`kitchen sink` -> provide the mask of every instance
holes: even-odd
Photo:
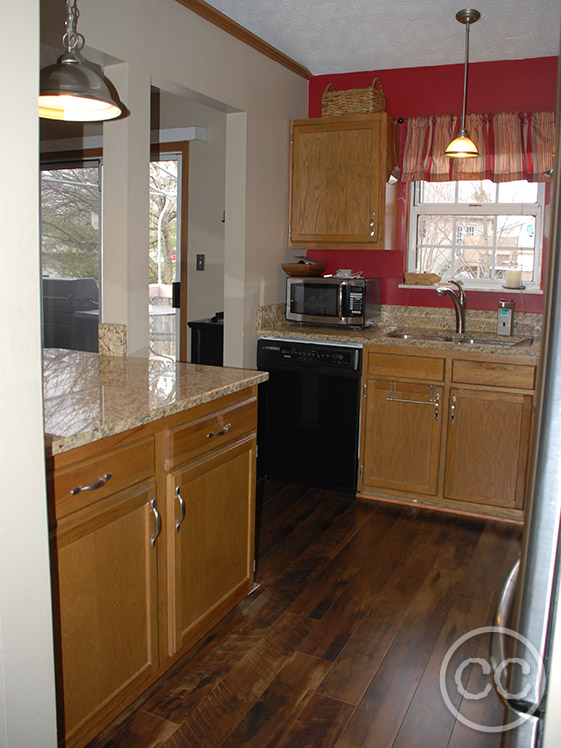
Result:
[[[416,340],[440,342],[453,342],[463,345],[477,345],[511,347],[528,347],[532,345],[534,340],[533,336],[529,336],[522,338],[500,337],[491,337],[484,333],[466,334],[451,333],[449,334],[439,331],[421,330],[413,330],[393,330],[385,334],[385,337],[394,338],[404,340]]]
[[[445,342],[451,342],[454,340],[453,336],[444,334],[435,333],[415,332],[413,331],[405,332],[397,330],[386,333],[386,337],[403,339],[436,341]]]

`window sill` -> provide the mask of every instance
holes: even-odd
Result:
[[[462,286],[466,291],[478,292],[503,293],[522,293],[526,295],[530,294],[535,295],[544,295],[544,290],[532,287],[528,287],[523,289],[507,288],[501,286],[492,288],[490,287],[485,287],[471,286],[463,283]],[[419,290],[435,290],[435,284],[428,285],[408,284],[398,284],[398,289]],[[445,284],[446,280],[440,283]]]

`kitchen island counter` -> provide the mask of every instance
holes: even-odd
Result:
[[[59,349],[44,349],[44,378],[45,438],[47,455],[54,455],[168,416],[263,382],[269,377],[267,373],[244,369],[198,365],[130,357],[103,356],[94,353]]]

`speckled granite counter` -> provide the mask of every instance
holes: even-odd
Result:
[[[164,417],[265,381],[268,377],[268,373],[251,370],[157,361],[132,357],[100,356],[93,353],[55,349],[44,349],[44,393],[46,454],[56,454]]]
[[[383,306],[381,322],[378,326],[364,329],[354,328],[305,325],[287,322],[284,318],[284,305],[280,304],[259,308],[257,319],[257,337],[269,337],[355,344],[378,344],[397,347],[412,347],[448,350],[477,353],[538,357],[541,352],[542,316],[537,314],[520,313],[515,316],[515,324],[512,338],[505,338],[510,342],[516,342],[533,336],[533,343],[528,346],[513,346],[457,343],[460,338],[495,339],[499,337],[496,332],[497,316],[495,312],[467,310],[466,321],[467,332],[461,336],[454,332],[455,320],[453,310],[423,307]],[[446,334],[453,341],[388,338],[387,333],[397,329],[429,334]]]

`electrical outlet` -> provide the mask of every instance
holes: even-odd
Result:
[[[205,254],[197,254],[196,257],[196,270],[199,271],[204,271],[205,269]]]

